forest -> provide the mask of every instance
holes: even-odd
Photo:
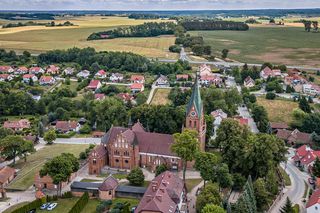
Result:
[[[182,21],[181,24],[187,31],[209,30],[231,30],[244,31],[249,30],[249,26],[245,23],[241,22],[223,21],[202,20],[188,20],[186,21]]]

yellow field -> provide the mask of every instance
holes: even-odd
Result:
[[[267,110],[269,119],[272,122],[284,122],[288,124],[290,124],[293,118],[292,115],[292,111],[296,108],[298,108],[298,103],[296,102],[291,101],[287,100],[267,100],[264,98],[260,97],[258,98],[257,99],[257,103],[262,106]]]
[[[169,92],[170,94],[170,89],[169,89],[160,88],[156,90],[151,102],[151,105],[163,105],[170,104],[171,101],[168,98]]]
[[[27,50],[33,53],[40,53],[48,50],[57,49],[65,49],[75,47],[93,47],[99,51],[124,51],[131,52],[151,57],[172,58],[176,58],[177,55],[169,52],[168,47],[173,44],[175,39],[173,36],[169,36],[149,38],[122,38],[110,40],[88,41],[85,39],[92,33],[111,29],[120,26],[137,25],[145,22],[158,21],[164,21],[162,20],[139,20],[129,19],[125,17],[112,17],[90,16],[67,19],[78,26],[60,27],[30,26],[14,28],[0,29],[0,48],[19,51],[20,52]],[[57,20],[54,22],[58,23],[66,21],[67,20]],[[48,21],[40,21],[43,22],[50,22]]]

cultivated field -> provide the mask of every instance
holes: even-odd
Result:
[[[34,179],[35,175],[42,167],[46,161],[50,159],[63,153],[71,153],[78,157],[80,152],[84,151],[89,145],[80,145],[52,144],[54,145],[47,146],[43,148],[31,155],[27,157],[27,161],[25,164],[24,160],[19,160],[16,164],[15,168],[20,169],[17,176],[14,181],[9,184],[8,188],[12,189],[25,190],[29,188],[34,183]]]
[[[3,48],[13,50],[20,52],[27,50],[33,53],[40,53],[48,50],[57,49],[65,49],[74,47],[78,47],[82,48],[87,47],[93,47],[99,51],[123,51],[132,52],[151,57],[172,58],[176,58],[177,55],[169,52],[168,47],[174,43],[175,38],[172,36],[165,36],[150,38],[122,38],[110,40],[88,41],[85,39],[92,33],[111,29],[120,26],[137,25],[145,22],[156,21],[163,21],[161,20],[135,20],[122,17],[111,17],[91,16],[89,17],[80,17],[69,19],[68,20],[78,26],[62,27],[28,26],[24,27],[0,29],[0,48]],[[63,22],[67,20],[58,20],[56,23]],[[48,21],[40,21],[43,22],[50,22]]]
[[[264,98],[260,97],[258,98],[257,99],[257,103],[262,106],[267,110],[269,119],[272,122],[284,122],[288,124],[290,124],[293,118],[292,115],[292,111],[296,108],[298,108],[298,103],[292,101],[279,99],[273,100],[268,100]]]
[[[303,27],[274,26],[266,25],[256,25],[248,31],[202,31],[190,32],[190,34],[203,36],[207,44],[211,45],[216,55],[221,56],[221,50],[225,48],[230,50],[229,58],[230,58],[244,62],[259,62],[259,63],[268,61],[273,63],[282,64],[305,65],[313,66],[320,65],[320,61],[318,59],[320,52],[320,33],[309,33],[305,32]]]
[[[169,89],[160,88],[156,90],[151,102],[151,105],[163,105],[170,104],[170,100],[168,98],[169,92],[170,94],[170,89]]]

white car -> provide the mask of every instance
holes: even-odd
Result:
[[[41,205],[40,208],[42,210],[46,209],[51,203],[45,203]]]
[[[52,210],[57,206],[57,203],[54,203],[50,204],[47,208],[47,210],[51,211]]]

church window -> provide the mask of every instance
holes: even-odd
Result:
[[[189,120],[189,127],[193,128],[192,127],[192,122],[193,121]]]
[[[119,163],[119,160],[117,159],[114,161],[117,163]]]
[[[93,163],[95,166],[96,162],[96,159],[93,159]]]
[[[125,160],[125,163],[128,164],[130,162],[127,160]]]

